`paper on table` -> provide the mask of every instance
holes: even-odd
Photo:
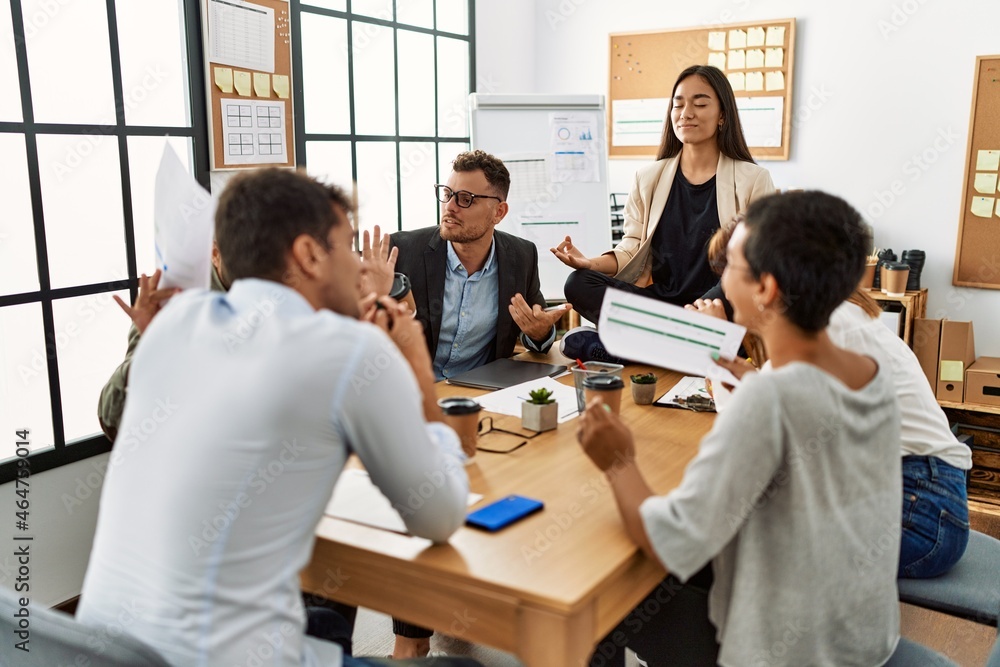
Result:
[[[728,70],[745,69],[745,50],[732,50],[728,52]]]
[[[1000,150],[979,150],[977,154],[977,163],[976,170],[981,171],[996,171],[1000,166]]]
[[[783,66],[783,48],[767,48],[765,55],[765,67],[774,67],[779,68]]]
[[[725,52],[719,51],[714,51],[709,53],[708,58],[708,65],[715,67],[721,70],[725,70],[727,60]]]
[[[333,517],[403,534],[408,534],[405,524],[390,502],[371,480],[367,471],[353,468],[344,470],[337,482],[331,498],[326,507],[325,514]],[[481,494],[469,493],[467,506],[471,506],[483,499]]]
[[[998,175],[994,173],[977,173],[975,176],[974,186],[976,191],[983,194],[992,194],[997,192],[997,185]]]
[[[154,190],[154,238],[157,268],[163,271],[159,287],[208,288],[210,283],[212,241],[214,230],[215,199],[189,174],[172,148],[166,144],[156,176]]]
[[[745,82],[747,92],[753,92],[762,91],[764,87],[764,76],[762,72],[747,72]]]
[[[710,355],[714,352],[729,360],[736,356],[746,331],[745,327],[727,321],[650,298],[610,288],[606,291],[601,311],[599,327],[601,342],[611,354],[632,360],[695,375],[717,378],[734,385],[739,381],[731,374],[713,361]]]
[[[729,49],[742,49],[746,47],[747,43],[747,35],[745,31],[741,29],[734,29],[729,31]]]
[[[746,51],[746,69],[756,69],[764,67],[764,51],[760,49],[750,49]]]
[[[770,26],[767,28],[766,41],[766,46],[784,46],[785,27],[781,26]]]
[[[763,46],[765,41],[765,32],[763,27],[755,27],[747,29],[747,39],[746,46],[748,47]]]
[[[490,412],[519,417],[521,416],[521,404],[528,396],[531,389],[546,388],[553,392],[552,397],[559,403],[559,411],[558,422],[563,423],[578,415],[575,388],[557,382],[552,378],[546,377],[539,379],[519,384],[481,396],[477,399],[483,409]]]
[[[726,49],[726,32],[711,31],[708,36],[708,41],[709,49],[717,51],[722,51]]]
[[[987,218],[992,217],[995,198],[993,197],[973,197],[971,208],[971,212],[978,217]]]
[[[233,73],[232,68],[226,67],[214,67],[214,77],[215,83],[223,93],[233,93]]]

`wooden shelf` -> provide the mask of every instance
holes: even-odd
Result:
[[[942,400],[938,400],[939,405],[943,408],[998,415],[1000,415],[1000,406],[996,406],[968,403],[962,403]]]
[[[927,287],[919,290],[907,291],[901,296],[890,296],[878,290],[872,289],[867,290],[870,297],[878,302],[899,302],[904,308],[904,329],[902,337],[905,343],[912,347],[912,327],[914,318],[922,318],[926,317],[927,293]]]

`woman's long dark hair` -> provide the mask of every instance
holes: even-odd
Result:
[[[745,140],[733,90],[726,76],[716,67],[704,65],[696,65],[686,68],[678,77],[672,90],[661,142],[657,155],[657,160],[677,156],[681,151],[683,144],[675,134],[672,124],[673,99],[679,84],[691,75],[698,75],[710,85],[715,93],[720,104],[723,121],[716,134],[717,143],[722,154],[733,159],[755,163]]]

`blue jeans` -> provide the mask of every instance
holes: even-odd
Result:
[[[907,456],[902,459],[903,489],[901,545],[898,576],[902,578],[924,578],[938,576],[948,571],[963,555],[968,542],[969,524],[965,471],[956,468],[935,457]]]

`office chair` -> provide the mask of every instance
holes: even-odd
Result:
[[[898,579],[899,597],[900,601],[987,625],[997,626],[1000,601],[1000,541],[977,531],[970,531],[968,546],[960,561],[948,572],[938,577],[923,579]]]
[[[111,637],[110,631],[97,642],[93,639],[101,630],[78,623],[72,616],[35,605],[28,606],[28,652],[18,650],[14,645],[22,639],[15,634],[19,629],[19,618],[14,616],[22,610],[18,595],[9,589],[0,587],[0,632],[4,638],[0,645],[0,664],[28,667],[53,667],[57,665],[91,664],[106,667],[169,667],[168,663],[155,651],[137,639],[124,633]]]
[[[901,636],[896,650],[883,667],[957,667],[951,660],[931,649]]]

